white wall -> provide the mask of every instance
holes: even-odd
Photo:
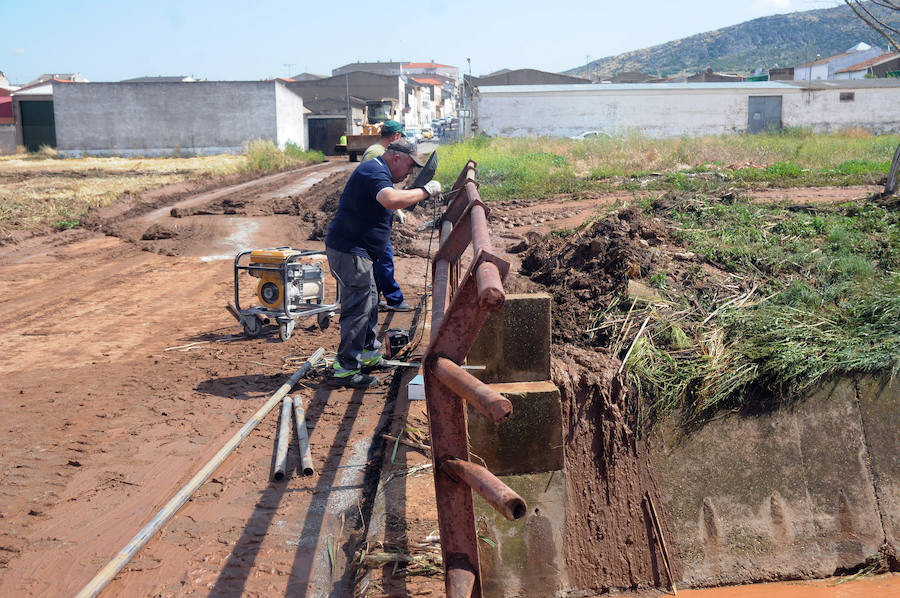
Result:
[[[287,142],[292,142],[301,147],[304,151],[308,149],[308,137],[305,130],[304,109],[302,98],[278,82],[275,88],[276,114],[276,142],[279,148],[283,150]]]
[[[62,156],[89,155],[166,155],[178,152],[184,154],[208,154],[243,151],[243,143],[252,139],[269,139],[280,144],[295,134],[299,144],[304,137],[302,130],[302,100],[277,82],[192,82],[154,83],[74,83],[55,86],[53,98],[58,150]],[[280,118],[275,94],[285,103]],[[295,123],[288,116],[291,110],[300,110]],[[277,91],[279,88],[296,99]]]
[[[875,87],[843,88],[813,91],[800,90],[783,98],[783,118],[785,126],[799,126],[811,128],[814,132],[836,132],[844,128],[859,128],[868,130],[874,134],[896,134],[900,127],[900,86],[896,87]],[[840,101],[841,92],[854,94],[853,101]]]
[[[790,84],[775,82],[747,83],[649,84],[615,84],[482,87],[475,99],[475,116],[483,133],[499,136],[572,136],[587,131],[599,131],[614,135],[638,132],[647,136],[662,138],[739,133],[748,130],[748,97],[753,96],[782,96],[784,126],[806,126],[818,131],[834,131],[846,126],[867,128],[877,133],[896,131],[900,126],[900,87],[869,88],[860,90],[834,89],[810,92]],[[839,102],[840,91],[854,91],[854,102]]]
[[[15,126],[14,124],[0,124],[0,154],[10,154],[15,153],[16,149]]]

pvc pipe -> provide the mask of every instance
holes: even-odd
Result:
[[[308,433],[305,417],[305,411],[302,402],[302,398],[297,394],[293,400],[294,413],[295,417],[295,424],[297,432],[302,471],[304,476],[312,476],[315,472],[311,456]]]
[[[275,463],[273,477],[275,481],[279,481],[283,479],[285,475],[285,468],[288,450],[290,443],[291,421],[291,397],[285,396],[282,401],[280,417],[280,424],[278,433]]]
[[[104,568],[100,570],[90,582],[77,594],[75,598],[95,598],[117,574],[184,504],[197,489],[201,486],[271,410],[291,389],[324,355],[324,348],[319,348],[272,396],[251,418],[215,455],[157,514]]]

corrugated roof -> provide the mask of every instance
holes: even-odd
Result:
[[[878,65],[896,58],[900,58],[900,54],[899,54],[889,52],[884,54],[837,71],[837,73],[841,73],[862,70]]]
[[[831,61],[841,57],[848,56],[851,52],[846,52],[838,54],[828,57],[822,58],[818,60],[800,65],[795,68],[811,67],[816,65],[825,64],[831,62]]]

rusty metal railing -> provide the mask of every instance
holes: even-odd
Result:
[[[433,290],[431,339],[423,364],[427,408],[429,420],[437,507],[445,577],[446,595],[451,598],[481,598],[482,594],[472,494],[470,490],[476,491],[492,506],[509,520],[522,518],[526,511],[525,502],[487,469],[469,461],[465,402],[498,424],[505,421],[512,412],[511,402],[460,367],[489,314],[500,309],[505,301],[503,282],[509,270],[509,264],[493,254],[487,222],[489,209],[480,198],[475,180],[476,163],[469,160],[450,192],[452,199],[440,222],[440,244],[433,261]],[[470,266],[460,282],[460,260],[471,243],[474,255]]]

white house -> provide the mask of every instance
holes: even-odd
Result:
[[[889,52],[850,66],[835,72],[834,79],[837,80],[864,79],[870,77],[883,77],[887,72],[891,71],[900,70],[900,54]]]
[[[882,49],[862,42],[842,53],[794,67],[794,81],[809,81],[834,79],[837,71],[876,57],[886,52]]]

